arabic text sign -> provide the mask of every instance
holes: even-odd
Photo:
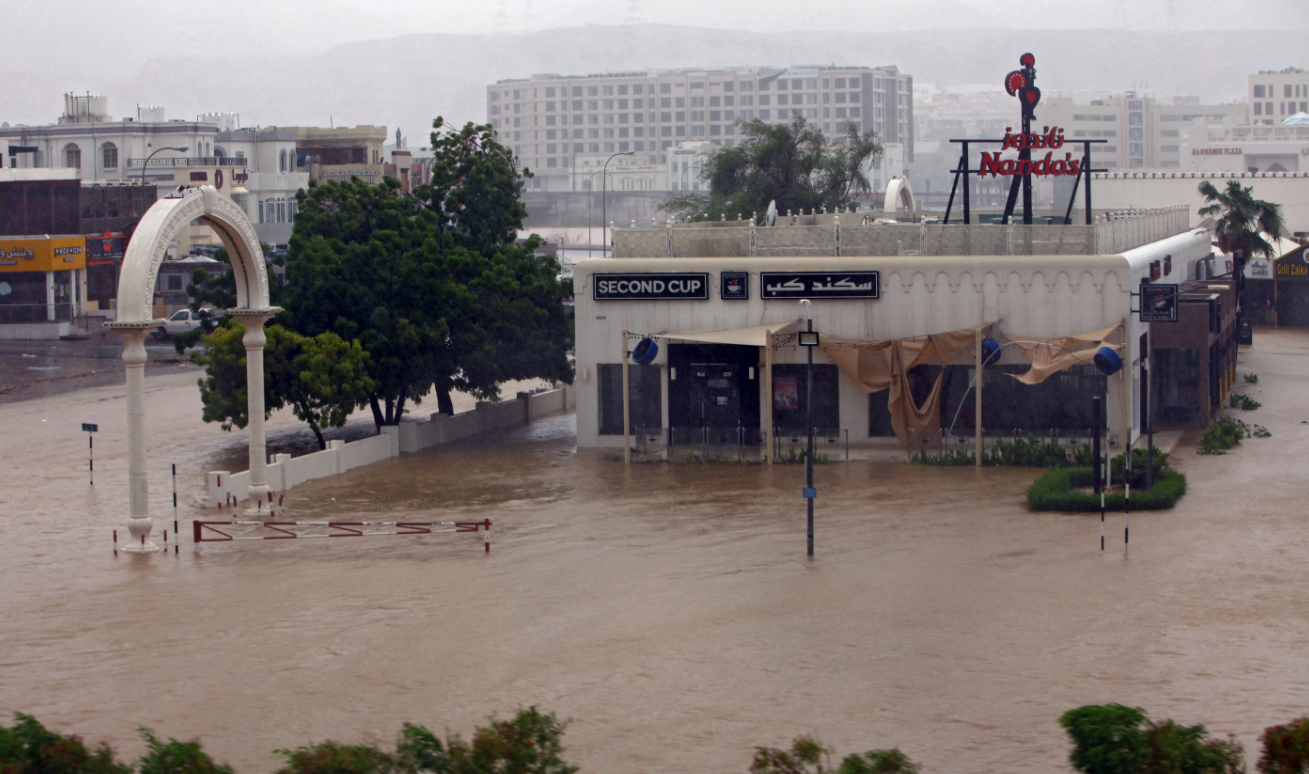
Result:
[[[762,297],[766,299],[876,299],[880,297],[879,272],[761,272]]]
[[[598,273],[593,275],[593,300],[704,300],[708,298],[708,273]]]

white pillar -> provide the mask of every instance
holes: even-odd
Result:
[[[252,502],[251,515],[269,515],[271,510],[270,488],[268,484],[266,466],[267,462],[265,424],[264,366],[263,358],[266,336],[263,325],[281,309],[273,308],[264,310],[234,309],[228,311],[241,322],[244,328],[243,342],[247,353],[247,393],[249,465],[250,479],[249,498]]]
[[[152,530],[152,521],[149,515],[147,472],[147,451],[145,425],[144,368],[147,358],[144,342],[146,334],[155,327],[155,322],[141,323],[115,323],[110,325],[124,341],[123,360],[126,366],[128,437],[129,507],[128,528],[131,536],[122,550],[131,553],[146,553],[160,550],[149,538]]]
[[[45,272],[46,282],[47,320],[52,322],[57,320],[56,312],[55,273],[52,271]]]

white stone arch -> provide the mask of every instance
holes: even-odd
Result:
[[[141,219],[126,250],[118,286],[116,321],[109,325],[125,340],[123,357],[127,372],[127,393],[130,505],[129,531],[132,537],[126,550],[145,553],[159,548],[149,541],[152,524],[148,510],[144,392],[145,336],[164,321],[153,319],[153,297],[159,269],[175,236],[194,219],[211,227],[227,250],[235,280],[237,306],[226,311],[244,325],[247,368],[250,498],[257,501],[257,511],[270,516],[263,503],[269,496],[266,474],[263,371],[264,323],[281,309],[270,306],[268,280],[261,245],[244,210],[209,186],[187,190],[183,196],[158,200]]]
[[[904,176],[895,176],[888,183],[884,198],[884,213],[895,213],[899,204],[903,204],[909,216],[913,216],[916,211],[914,196],[908,178]]]

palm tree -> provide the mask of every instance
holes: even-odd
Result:
[[[1270,260],[1276,259],[1276,248],[1264,236],[1277,241],[1285,230],[1280,205],[1252,198],[1252,187],[1244,187],[1236,180],[1229,180],[1225,192],[1221,192],[1206,180],[1197,189],[1209,204],[1199,209],[1198,214],[1203,217],[1214,217],[1217,221],[1215,232],[1222,250],[1234,256],[1233,273],[1237,303],[1238,327],[1241,323],[1244,309],[1244,271],[1246,257],[1255,254],[1261,254]]]
[[[1229,180],[1225,192],[1221,192],[1208,181],[1201,182],[1198,189],[1209,205],[1201,208],[1197,213],[1203,217],[1214,217],[1217,221],[1216,233],[1221,248],[1228,253],[1240,252],[1245,255],[1261,254],[1270,260],[1277,257],[1274,245],[1264,238],[1265,234],[1276,240],[1284,233],[1284,222],[1279,204],[1253,199],[1251,187],[1242,187],[1237,180]]]

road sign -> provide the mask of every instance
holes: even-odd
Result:
[[[82,431],[90,433],[97,432],[98,430],[98,425],[89,423],[82,423]]]

